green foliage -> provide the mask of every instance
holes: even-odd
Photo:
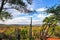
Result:
[[[26,1],[30,4],[32,4],[32,0],[28,0]]]
[[[53,37],[60,37],[60,26],[55,26],[57,27],[52,28],[54,27],[50,27],[48,32],[48,36]],[[53,31],[53,29],[54,29],[54,30]]]
[[[59,23],[60,20],[60,5],[54,6],[53,7],[49,8],[46,10],[47,13],[50,13],[54,15],[51,15],[51,16],[47,17],[42,21],[45,22],[45,24],[49,25],[50,24],[51,25],[51,30],[48,32],[51,33],[54,32],[53,35],[58,36],[59,35],[60,36],[60,34],[58,34],[58,31],[56,31],[56,29],[59,29],[55,27],[57,26],[57,23]],[[50,28],[50,27],[49,28]],[[56,29],[55,29],[56,28]],[[56,33],[55,33],[56,32]]]
[[[56,20],[56,16],[52,15],[50,16],[45,18],[43,21],[44,25],[43,23],[44,27],[43,29],[45,30],[42,30],[42,36],[47,37],[47,36],[50,37],[52,35],[54,35],[54,28],[57,26],[58,20]],[[44,39],[44,38],[43,37],[43,39]]]
[[[60,37],[60,26],[56,26],[58,27],[55,27],[54,35],[57,37]]]
[[[56,13],[59,14],[60,10],[60,5],[56,5],[58,6],[54,6],[50,8],[47,8],[49,9],[45,12],[49,13],[52,13],[56,15]]]
[[[54,37],[54,33],[55,29],[54,27],[50,27],[48,32],[48,36],[53,37]],[[54,30],[53,31],[53,29],[54,29]]]
[[[58,21],[57,19],[56,21],[56,16],[52,15],[52,16],[47,17],[43,20],[44,24],[44,25],[48,25],[52,26],[52,27],[57,25]]]
[[[28,31],[24,29],[22,30],[21,31],[21,35],[23,38],[23,39],[27,38],[27,35]]]
[[[49,9],[45,12],[50,13],[51,13],[57,17],[57,20],[60,20],[60,5],[56,5],[58,6],[54,6],[50,8],[47,8]]]
[[[25,3],[23,2],[24,0],[9,0],[9,3],[11,3],[11,4],[19,4],[23,6],[25,6]],[[30,4],[32,3],[32,0],[27,0],[27,3]],[[26,1],[26,0],[25,0]]]
[[[11,30],[7,30],[4,32],[6,35],[10,35],[14,33],[14,29],[9,29]]]
[[[12,39],[10,40],[16,40],[16,37],[12,37]]]
[[[23,1],[24,0],[9,0],[9,3],[14,4],[18,4],[23,6],[27,6],[26,5]]]
[[[4,11],[0,13],[0,19],[3,20],[5,19],[3,18],[7,19],[11,19],[12,15],[9,14],[11,13],[5,12]]]

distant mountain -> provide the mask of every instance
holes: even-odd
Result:
[[[3,25],[15,26],[29,26],[31,24],[0,24],[0,26]],[[32,26],[41,26],[43,24],[35,24]]]

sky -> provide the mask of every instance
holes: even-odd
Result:
[[[9,19],[4,21],[4,22],[0,20],[0,24],[30,24],[30,19],[32,16],[32,21],[33,25],[39,24],[43,24],[43,22],[42,22],[46,16],[47,17],[51,15],[51,14],[46,15],[48,14],[42,11],[44,11],[48,9],[47,8],[51,7],[57,4],[60,4],[59,0],[33,0],[32,5],[28,5],[28,9],[35,10],[38,12],[30,13],[31,14],[26,13],[22,13],[17,10],[13,9],[8,9],[7,11],[11,13],[11,15],[13,15],[13,17],[12,17],[13,19]],[[3,7],[10,7],[8,4],[8,3]]]

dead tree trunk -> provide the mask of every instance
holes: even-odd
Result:
[[[20,29],[16,27],[15,28],[15,32],[16,40],[20,40]]]
[[[17,37],[18,35],[18,40],[20,40],[20,30],[18,28],[18,34]]]
[[[31,16],[31,21],[29,33],[29,39],[32,40],[32,18]]]

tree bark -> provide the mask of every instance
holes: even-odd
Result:
[[[1,6],[0,9],[0,14],[2,12],[4,5],[4,1],[6,0],[2,0]]]

